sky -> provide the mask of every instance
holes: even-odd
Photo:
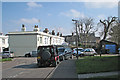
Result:
[[[24,24],[26,28],[26,31],[33,31],[34,25],[39,25],[40,30],[42,31],[46,28],[50,29],[48,30],[50,31],[54,30],[57,32],[63,33],[63,35],[67,35],[72,33],[74,25],[74,22],[72,22],[72,19],[77,19],[86,17],[90,17],[94,19],[95,25],[99,22],[100,19],[105,19],[109,16],[114,16],[118,17],[118,3],[114,2],[2,2],[2,32],[5,34],[9,32],[17,31],[21,31],[22,24]],[[96,31],[96,35],[99,36],[99,31],[102,29],[99,29],[97,33]]]

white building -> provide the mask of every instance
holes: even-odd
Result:
[[[8,47],[8,36],[4,36],[1,32],[0,34],[0,53],[3,52],[3,49]]]
[[[11,52],[12,50],[15,54],[15,56],[24,56],[26,52],[29,52],[37,50],[38,45],[39,46],[48,45],[60,45],[64,43],[64,38],[59,36],[53,35],[46,33],[38,31],[40,30],[34,29],[34,31],[27,31],[23,30],[23,27],[21,32],[10,32],[7,34],[9,37],[9,48]]]

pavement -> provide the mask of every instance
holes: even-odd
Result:
[[[76,59],[71,59],[63,61],[56,67],[57,68],[53,71],[52,76],[51,74],[49,78],[54,78],[59,79],[57,78],[68,79],[77,79],[78,77],[77,73],[76,72],[76,68],[75,63]]]

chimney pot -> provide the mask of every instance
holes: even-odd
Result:
[[[23,23],[22,26],[23,27],[25,27]]]
[[[42,32],[48,33],[49,32],[48,28],[44,28],[46,29]]]
[[[22,28],[21,31],[26,31],[26,28],[24,24],[22,24]]]
[[[62,33],[61,32],[60,37],[62,37]]]
[[[72,31],[72,36],[74,36],[74,33]]]
[[[34,31],[39,31],[38,25],[35,25],[33,32]]]
[[[58,31],[57,36],[59,36],[59,32]]]
[[[53,29],[52,31],[52,35],[55,35],[55,31]]]

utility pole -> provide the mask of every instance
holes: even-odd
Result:
[[[76,29],[76,42],[77,52],[77,56],[76,56],[78,60],[78,33],[77,29],[78,25],[78,20],[71,19],[73,20],[71,21],[75,21]]]

